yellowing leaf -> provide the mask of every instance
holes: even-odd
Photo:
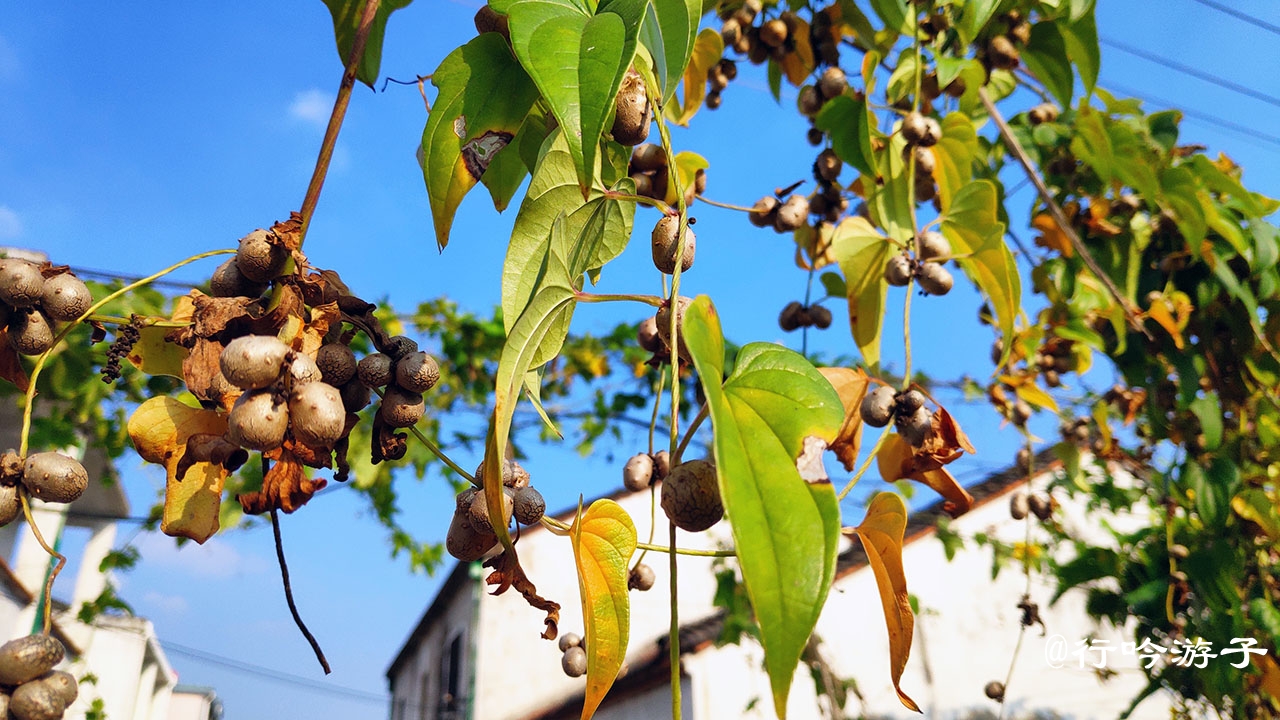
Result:
[[[917,455],[909,443],[895,432],[887,437],[876,457],[879,472],[884,482],[894,482],[901,479],[909,479],[925,484],[944,498],[944,510],[953,517],[963,514],[971,508],[974,499],[940,463],[937,459],[923,454]]]
[[[668,103],[667,117],[674,122],[685,127],[701,107],[706,95],[707,87],[707,72],[723,57],[724,45],[720,33],[710,28],[705,28],[697,35],[689,61],[683,75],[683,97],[677,102]]]
[[[1280,702],[1280,666],[1271,655],[1252,655],[1251,660],[1262,676],[1260,687],[1274,699]]]
[[[939,204],[944,212],[948,211],[957,192],[971,181],[973,173],[973,162],[979,151],[976,131],[971,120],[964,113],[954,112],[947,115],[942,121],[942,137],[931,150],[935,160],[934,178],[938,185]]]
[[[1033,377],[1028,375],[1022,376],[1007,376],[1001,376],[1000,381],[1013,388],[1018,397],[1033,405],[1045,408],[1055,413],[1059,410],[1055,400],[1045,391],[1035,384]]]
[[[1188,296],[1184,293],[1176,291],[1166,296],[1159,292],[1150,292],[1147,297],[1150,304],[1146,314],[1158,323],[1169,333],[1178,349],[1183,349],[1186,343],[1181,332],[1186,328],[1193,307]]]
[[[194,408],[166,395],[149,399],[138,407],[130,418],[127,429],[136,450],[144,460],[165,466],[167,473],[165,499],[161,529],[166,535],[186,537],[201,543],[217,532],[222,490],[227,472],[222,466],[206,462],[194,463],[181,480],[177,476],[177,468],[189,437],[195,434],[223,435],[227,430],[225,419],[214,411]]]
[[[888,287],[883,278],[884,268],[893,246],[864,218],[855,216],[844,220],[837,226],[831,241],[831,249],[846,279],[851,330],[854,339],[863,355],[865,365],[872,366],[878,364],[880,357],[880,339],[884,305]]]
[[[868,390],[869,379],[861,368],[848,368],[822,367],[817,370],[830,382],[839,396],[845,412],[845,419],[836,438],[829,447],[836,455],[847,471],[852,471],[855,467],[860,446],[863,425],[861,417],[860,406]]]
[[[963,271],[990,300],[1007,347],[1014,333],[1014,321],[1021,309],[1021,280],[1012,254],[1004,241],[1005,225],[998,220],[999,204],[995,184],[988,179],[972,181],[957,192],[950,207],[942,217],[942,231],[949,241]]]
[[[1048,212],[1042,212],[1033,218],[1031,224],[1034,229],[1038,230],[1041,234],[1036,240],[1036,244],[1056,251],[1068,259],[1074,256],[1074,249],[1066,235],[1058,224]]]
[[[686,202],[690,202],[693,188],[696,181],[697,170],[706,170],[709,166],[707,160],[699,154],[687,151],[681,151],[675,155],[676,174],[680,181],[678,187],[669,183],[665,200],[668,204],[675,205],[677,201],[677,191],[685,192]]]
[[[921,712],[920,707],[900,688],[900,680],[909,656],[914,626],[914,617],[910,606],[902,561],[903,539],[907,518],[906,508],[901,498],[893,493],[881,492],[872,499],[863,522],[854,530],[864,546],[875,576],[884,612],[890,647],[890,665],[891,677],[900,702],[911,711]]]
[[[794,40],[794,51],[786,53],[781,62],[782,69],[788,80],[793,86],[800,87],[813,72],[815,65],[815,60],[810,40],[810,28],[808,23],[799,17],[793,19],[794,24],[790,28],[790,35]]]
[[[178,378],[183,378],[183,361],[189,352],[187,348],[165,340],[165,336],[172,330],[168,328],[151,326],[142,328],[139,332],[139,338],[126,357],[136,368],[149,375],[166,375]]]
[[[615,680],[624,660],[630,630],[630,610],[628,584],[629,562],[637,546],[637,531],[631,518],[621,506],[608,498],[593,503],[586,512],[579,515],[570,531],[578,574],[585,628],[585,643],[587,650],[587,677],[582,720],[592,717]]]

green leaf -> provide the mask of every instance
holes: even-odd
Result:
[[[497,156],[512,155],[503,161],[516,162],[519,152],[501,152],[516,135],[537,97],[537,91],[526,74],[512,58],[503,38],[495,33],[486,33],[477,37],[448,55],[432,76],[432,83],[440,90],[422,136],[421,161],[439,249],[447,246],[455,213],[464,196],[487,172]]]
[[[876,366],[880,359],[880,339],[884,307],[888,286],[883,276],[885,266],[894,246],[862,217],[854,216],[844,220],[836,227],[831,240],[831,251],[846,279],[851,331],[867,366]]]
[[[826,132],[831,137],[833,149],[839,158],[867,175],[875,175],[875,160],[871,145],[871,130],[875,120],[870,117],[866,102],[846,95],[839,95],[825,103],[815,119],[816,127]]]
[[[884,228],[889,237],[901,243],[906,243],[914,236],[909,195],[909,184],[903,156],[905,142],[900,132],[895,132],[876,155],[876,165],[878,177],[864,179],[863,184],[869,194],[867,203],[876,224]]]
[[[166,327],[147,326],[139,330],[138,339],[129,350],[127,358],[134,366],[148,375],[166,375],[183,379],[183,363],[191,351],[177,344],[164,339],[173,329]]]
[[[1070,107],[1074,88],[1074,80],[1067,48],[1057,23],[1049,22],[1038,22],[1033,25],[1029,42],[1022,51],[1021,56],[1022,61],[1064,108]]]
[[[623,508],[613,500],[603,499],[594,502],[585,513],[580,512],[570,530],[582,603],[587,655],[586,686],[582,719],[591,718],[613,684],[623,664],[630,633],[629,562],[637,546],[637,532],[633,521]]]
[[[594,15],[587,14],[580,6],[567,0],[521,0],[509,6],[509,21],[512,46],[520,62],[533,80],[564,131],[577,173],[579,187],[584,194],[592,184],[597,148],[622,80],[635,55],[640,27],[647,4],[644,0],[603,0]]]
[[[1209,392],[1191,402],[1188,408],[1199,418],[1201,431],[1205,436],[1204,449],[1210,451],[1216,450],[1222,443],[1224,427],[1221,406],[1216,392]]]
[[[964,91],[959,100],[959,109],[963,114],[972,115],[983,107],[978,91],[985,84],[987,72],[978,60],[971,58],[957,58],[943,56],[936,59],[939,88],[946,88],[957,79],[964,81]]]
[[[787,698],[797,664],[818,618],[834,576],[840,526],[838,505],[830,481],[805,482],[795,464],[810,437],[832,443],[844,420],[843,406],[831,385],[801,355],[775,344],[749,343],[738,352],[733,372],[722,386],[715,380],[724,376],[724,341],[718,317],[709,299],[699,295],[686,311],[683,325],[686,342],[703,385],[713,426],[717,475],[726,512],[731,519],[740,567],[758,622],[777,715],[784,718]]]
[[[990,300],[1007,346],[1014,333],[1014,322],[1021,307],[1021,282],[1014,259],[1003,239],[1005,227],[997,218],[999,210],[997,189],[991,181],[983,179],[972,182],[957,193],[950,208],[942,217],[941,229],[951,243],[953,253],[959,256],[956,261],[965,273]]]
[[[560,214],[565,215],[565,234],[573,243],[565,254],[571,286],[581,289],[581,274],[601,267],[620,254],[630,237],[635,209],[634,203],[607,199],[603,193],[593,189],[585,202],[579,191],[574,162],[563,133],[556,133],[547,143],[515,221],[503,269],[502,306],[505,330],[510,331],[535,293],[539,269],[543,264],[548,253],[551,225]],[[616,190],[632,193],[635,187],[628,177],[615,184]]]
[[[830,271],[822,273],[820,277],[820,281],[828,297],[844,298],[847,297],[847,288],[843,278],[838,274]]]
[[[1097,81],[1101,61],[1098,35],[1094,15],[1091,8],[1090,11],[1069,23],[1059,25],[1068,55],[1076,67],[1082,83],[1086,97],[1092,94]]]
[[[897,63],[887,82],[886,89],[886,97],[891,102],[899,101],[914,94],[917,63],[914,48],[906,48],[899,55]]]
[[[667,117],[679,125],[686,126],[690,120],[702,106],[707,90],[707,73],[722,57],[724,49],[723,40],[719,32],[708,28],[702,30],[697,36],[687,65],[683,73],[684,94],[679,102],[672,102],[667,105]]]
[[[908,0],[871,0],[871,6],[874,11],[885,24],[885,29],[901,34],[908,34],[912,30],[911,26],[914,21],[908,9]]]
[[[1175,167],[1162,170],[1158,175],[1163,196],[1163,205],[1173,212],[1175,222],[1182,233],[1189,247],[1195,248],[1206,235],[1206,220],[1199,198],[1199,189],[1192,173],[1187,167]]]
[[[1076,134],[1071,143],[1071,151],[1080,159],[1091,167],[1103,183],[1110,183],[1113,171],[1113,150],[1106,124],[1100,112],[1087,106],[1082,106],[1077,114],[1074,127]]]
[[[941,139],[931,150],[935,159],[935,167],[933,176],[938,186],[939,202],[944,213],[950,208],[953,199],[957,192],[969,183],[973,175],[973,162],[980,152],[976,131],[971,120],[962,112],[954,112],[947,115],[941,123],[942,131]]]
[[[767,66],[767,80],[771,95],[776,102],[780,102],[781,85],[782,77],[782,70],[781,66],[776,60],[770,59]]]
[[[489,191],[497,212],[503,212],[530,172],[530,167],[524,160],[525,153],[520,151],[523,146],[533,146],[533,154],[536,159],[537,151],[548,134],[547,117],[544,111],[535,105],[525,119],[509,144],[511,150],[507,152],[498,152],[480,178],[481,182]]]
[[[409,5],[413,0],[383,0],[379,5],[367,36],[364,52],[357,69],[356,78],[372,88],[379,74],[381,52],[387,22],[392,13]],[[367,0],[324,0],[332,16],[340,61],[345,68],[350,58],[355,37]]]
[[[648,50],[653,60],[655,74],[662,92],[662,99],[664,103],[673,97],[693,50],[702,8],[700,0],[649,0],[641,32],[641,41]],[[702,79],[705,87],[705,73]]]
[[[955,28],[959,36],[961,44],[966,46],[972,43],[981,33],[994,14],[1000,4],[1000,0],[969,0],[963,4],[960,16],[955,23]],[[945,86],[940,77],[940,86]]]
[[[1116,122],[1107,124],[1107,133],[1109,138],[1115,176],[1119,181],[1136,190],[1146,198],[1159,198],[1159,182],[1154,165],[1157,161],[1155,154],[1145,140],[1123,123]]]

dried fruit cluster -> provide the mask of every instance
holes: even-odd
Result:
[[[663,146],[651,143],[644,143],[634,147],[629,164],[628,172],[636,187],[636,195],[663,202],[675,203],[675,194],[670,192],[670,176],[669,159]],[[704,169],[698,168],[695,173],[693,183],[685,188],[684,195],[685,205],[693,204],[697,196],[705,192],[707,184],[707,175]]]
[[[883,275],[887,283],[894,286],[904,286],[910,283],[913,278],[918,282],[922,291],[929,295],[946,295],[954,285],[954,279],[950,273],[942,264],[951,257],[951,248],[949,243],[941,233],[934,231],[925,231],[918,236],[914,246],[903,253],[891,257],[886,264]]]
[[[863,421],[871,427],[883,427],[893,421],[898,432],[914,447],[921,447],[932,432],[933,413],[925,406],[926,396],[916,388],[899,392],[888,386],[880,385],[867,393],[860,406],[860,414]]]
[[[42,452],[30,454],[24,459],[14,452],[10,451],[0,455],[0,526],[7,525],[21,513],[21,501],[18,494],[21,488],[30,496],[47,502],[70,503],[80,497],[88,486],[88,472],[78,460],[56,452]]]
[[[474,472],[476,487],[468,488],[457,495],[454,515],[446,537],[446,548],[451,555],[464,562],[479,560],[497,548],[499,542],[490,519],[489,508],[484,489],[486,481],[483,463]],[[544,498],[530,483],[530,475],[517,461],[505,460],[502,474],[503,496],[502,516],[505,524],[514,519],[522,525],[531,525],[538,523],[545,513],[546,507]]]
[[[53,347],[56,323],[76,320],[91,308],[93,298],[87,286],[66,268],[56,268],[47,263],[39,264],[19,258],[0,258],[0,328],[5,328],[10,346],[23,355],[39,355]]]
[[[0,717],[22,720],[60,720],[69,706],[74,703],[78,695],[78,681],[71,674],[53,669],[65,657],[65,648],[58,640],[47,635],[37,634],[12,640],[0,646]]]
[[[800,328],[813,327],[824,329],[830,327],[832,320],[832,315],[830,310],[820,305],[804,305],[797,301],[791,301],[781,312],[779,318],[779,324],[782,330],[790,332]]]

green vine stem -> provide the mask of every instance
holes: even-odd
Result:
[[[24,517],[34,536],[41,547],[51,558],[57,558],[57,563],[46,579],[43,591],[42,609],[43,621],[42,633],[46,636],[50,634],[52,619],[52,588],[57,577],[66,563],[66,557],[49,546],[33,518],[28,495],[25,491],[20,489],[18,494]]]
[[[681,692],[679,631],[677,577],[678,571],[677,552],[671,552],[669,556],[670,594],[669,660],[671,676],[672,712],[672,720],[680,720],[682,707]],[[669,526],[669,545],[672,550],[676,550],[677,529],[673,521]]]
[[[736,550],[702,550],[690,548],[683,548],[675,547],[673,542],[671,546],[664,546],[642,542],[637,543],[637,547],[645,551],[651,551],[670,554],[703,557],[736,557]],[[563,534],[571,530],[571,525],[545,515],[540,521],[542,525],[557,534]]]
[[[579,291],[575,291],[574,296],[575,301],[586,303],[621,302],[636,302],[655,307],[661,307],[663,299],[657,296],[642,294],[601,294]]]
[[[299,248],[303,244],[322,189],[354,86],[359,65],[364,55],[365,46],[379,6],[379,0],[367,0],[352,43],[351,55],[347,62],[334,105],[324,136],[314,172],[305,194],[301,210],[302,223],[299,238]]]
[[[1024,598],[1029,599],[1032,588],[1032,571],[1030,557],[1031,541],[1034,515],[1029,511],[1024,519],[1023,568],[1025,577]],[[1010,683],[1028,626],[1020,623],[1018,635],[1003,684],[1004,689],[1007,694]],[[1031,484],[1035,468],[1035,457],[1032,437],[1029,433],[1025,433],[1025,448],[1029,454],[1026,482],[1028,494],[1031,489]],[[1003,720],[1006,704],[1002,696],[1000,703],[1000,711],[996,720]]]
[[[604,196],[608,200],[628,201],[650,206],[656,208],[666,214],[670,214],[674,211],[668,204],[661,200],[645,196],[636,195],[609,190],[603,190]]]
[[[146,285],[188,264],[213,256],[236,253],[234,249],[222,249],[194,255],[156,273],[129,284],[109,294],[89,307],[79,318],[70,322],[59,331],[50,347],[36,359],[29,381],[29,385],[26,392],[20,441],[19,455],[23,457],[27,455],[34,397],[36,393],[37,381],[48,359],[61,342],[77,325],[92,316],[105,305],[129,292]]]
[[[725,209],[748,213],[754,212],[753,208],[715,201],[702,195],[697,195],[698,200],[712,206]]]
[[[864,461],[862,465],[841,491],[837,495],[837,502],[842,501],[856,485],[868,469],[871,463],[875,458],[889,436],[891,426],[887,426],[881,430],[880,435],[872,449],[869,455]]]
[[[140,327],[174,328],[190,327],[193,323],[189,321],[174,321],[152,317],[140,317],[136,319]],[[84,321],[115,325],[130,325],[134,323],[134,318],[96,314],[86,317]]]
[[[675,454],[671,456],[670,461],[672,467],[679,464],[684,452],[691,441],[700,425],[706,420],[709,415],[709,407],[705,402],[700,409],[698,414],[693,420],[685,431],[685,435],[677,449]]]
[[[473,475],[464,469],[454,461],[435,443],[423,434],[415,425],[407,428],[413,436],[421,442],[427,449],[447,466],[473,484],[477,484]],[[373,388],[380,399],[384,396],[384,391],[380,388]]]

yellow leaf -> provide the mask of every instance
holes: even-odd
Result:
[[[1032,382],[1025,382],[1015,387],[1016,394],[1022,399],[1031,404],[1045,408],[1057,413],[1058,407],[1055,400],[1048,393]]]
[[[183,362],[188,353],[188,349],[165,340],[166,335],[171,332],[171,328],[155,327],[143,327],[139,332],[139,339],[133,346],[127,356],[128,360],[141,371],[149,375],[166,375],[182,379]]]
[[[708,161],[699,154],[688,151],[681,151],[675,155],[676,174],[680,181],[679,187],[685,194],[687,204],[692,201],[692,191],[696,182],[696,175],[698,170],[706,170],[709,166]],[[668,183],[667,193],[664,201],[673,206],[677,203],[677,194],[678,188]]]
[[[194,463],[180,481],[177,477],[177,468],[189,437],[196,434],[223,435],[227,430],[225,419],[214,411],[191,407],[171,397],[161,396],[148,400],[138,407],[130,418],[127,429],[136,450],[144,460],[165,466],[167,473],[165,499],[161,529],[166,535],[187,537],[201,544],[218,531],[222,489],[227,473],[222,466],[206,462]]]
[[[914,620],[909,601],[902,561],[903,541],[907,518],[906,508],[901,498],[893,493],[881,492],[872,499],[863,522],[855,530],[865,549],[874,573],[883,607],[889,640],[891,677],[899,699],[903,706],[915,712],[921,712],[920,707],[900,688],[900,680],[909,656],[914,626]]]
[[[845,418],[836,438],[829,447],[837,456],[847,471],[853,471],[859,452],[863,424],[861,418],[860,406],[868,390],[869,378],[860,368],[846,368],[820,367],[819,371],[833,386],[840,398],[845,414]]]
[[[1057,251],[1063,256],[1067,258],[1073,257],[1074,249],[1066,235],[1051,215],[1045,211],[1033,217],[1031,224],[1034,229],[1040,231],[1041,235],[1035,239],[1035,243],[1040,246]]]
[[[696,38],[689,62],[683,74],[683,97],[677,102],[668,103],[667,118],[680,125],[686,126],[691,118],[698,112],[705,98],[707,89],[707,73],[723,56],[724,44],[720,33],[710,28],[703,28]]]
[[[1266,692],[1275,700],[1280,701],[1280,667],[1274,658],[1269,655],[1252,655],[1251,660],[1260,672],[1262,676],[1260,686]]]
[[[624,659],[630,631],[630,612],[628,582],[629,563],[637,545],[637,532],[633,521],[622,507],[612,500],[602,499],[592,504],[585,513],[581,512],[570,530],[578,574],[585,628],[585,643],[587,650],[587,678],[582,719],[591,718],[619,674]]]
[[[794,40],[794,51],[786,53],[781,62],[781,67],[789,82],[796,87],[801,87],[812,73],[815,67],[815,60],[810,40],[810,28],[808,23],[801,18],[795,17],[789,29],[790,35]]]
[[[1175,291],[1167,296],[1159,292],[1150,292],[1147,297],[1150,306],[1145,314],[1157,322],[1169,333],[1178,349],[1184,349],[1185,343],[1182,334],[1189,320],[1192,307],[1189,297],[1184,293]]]

